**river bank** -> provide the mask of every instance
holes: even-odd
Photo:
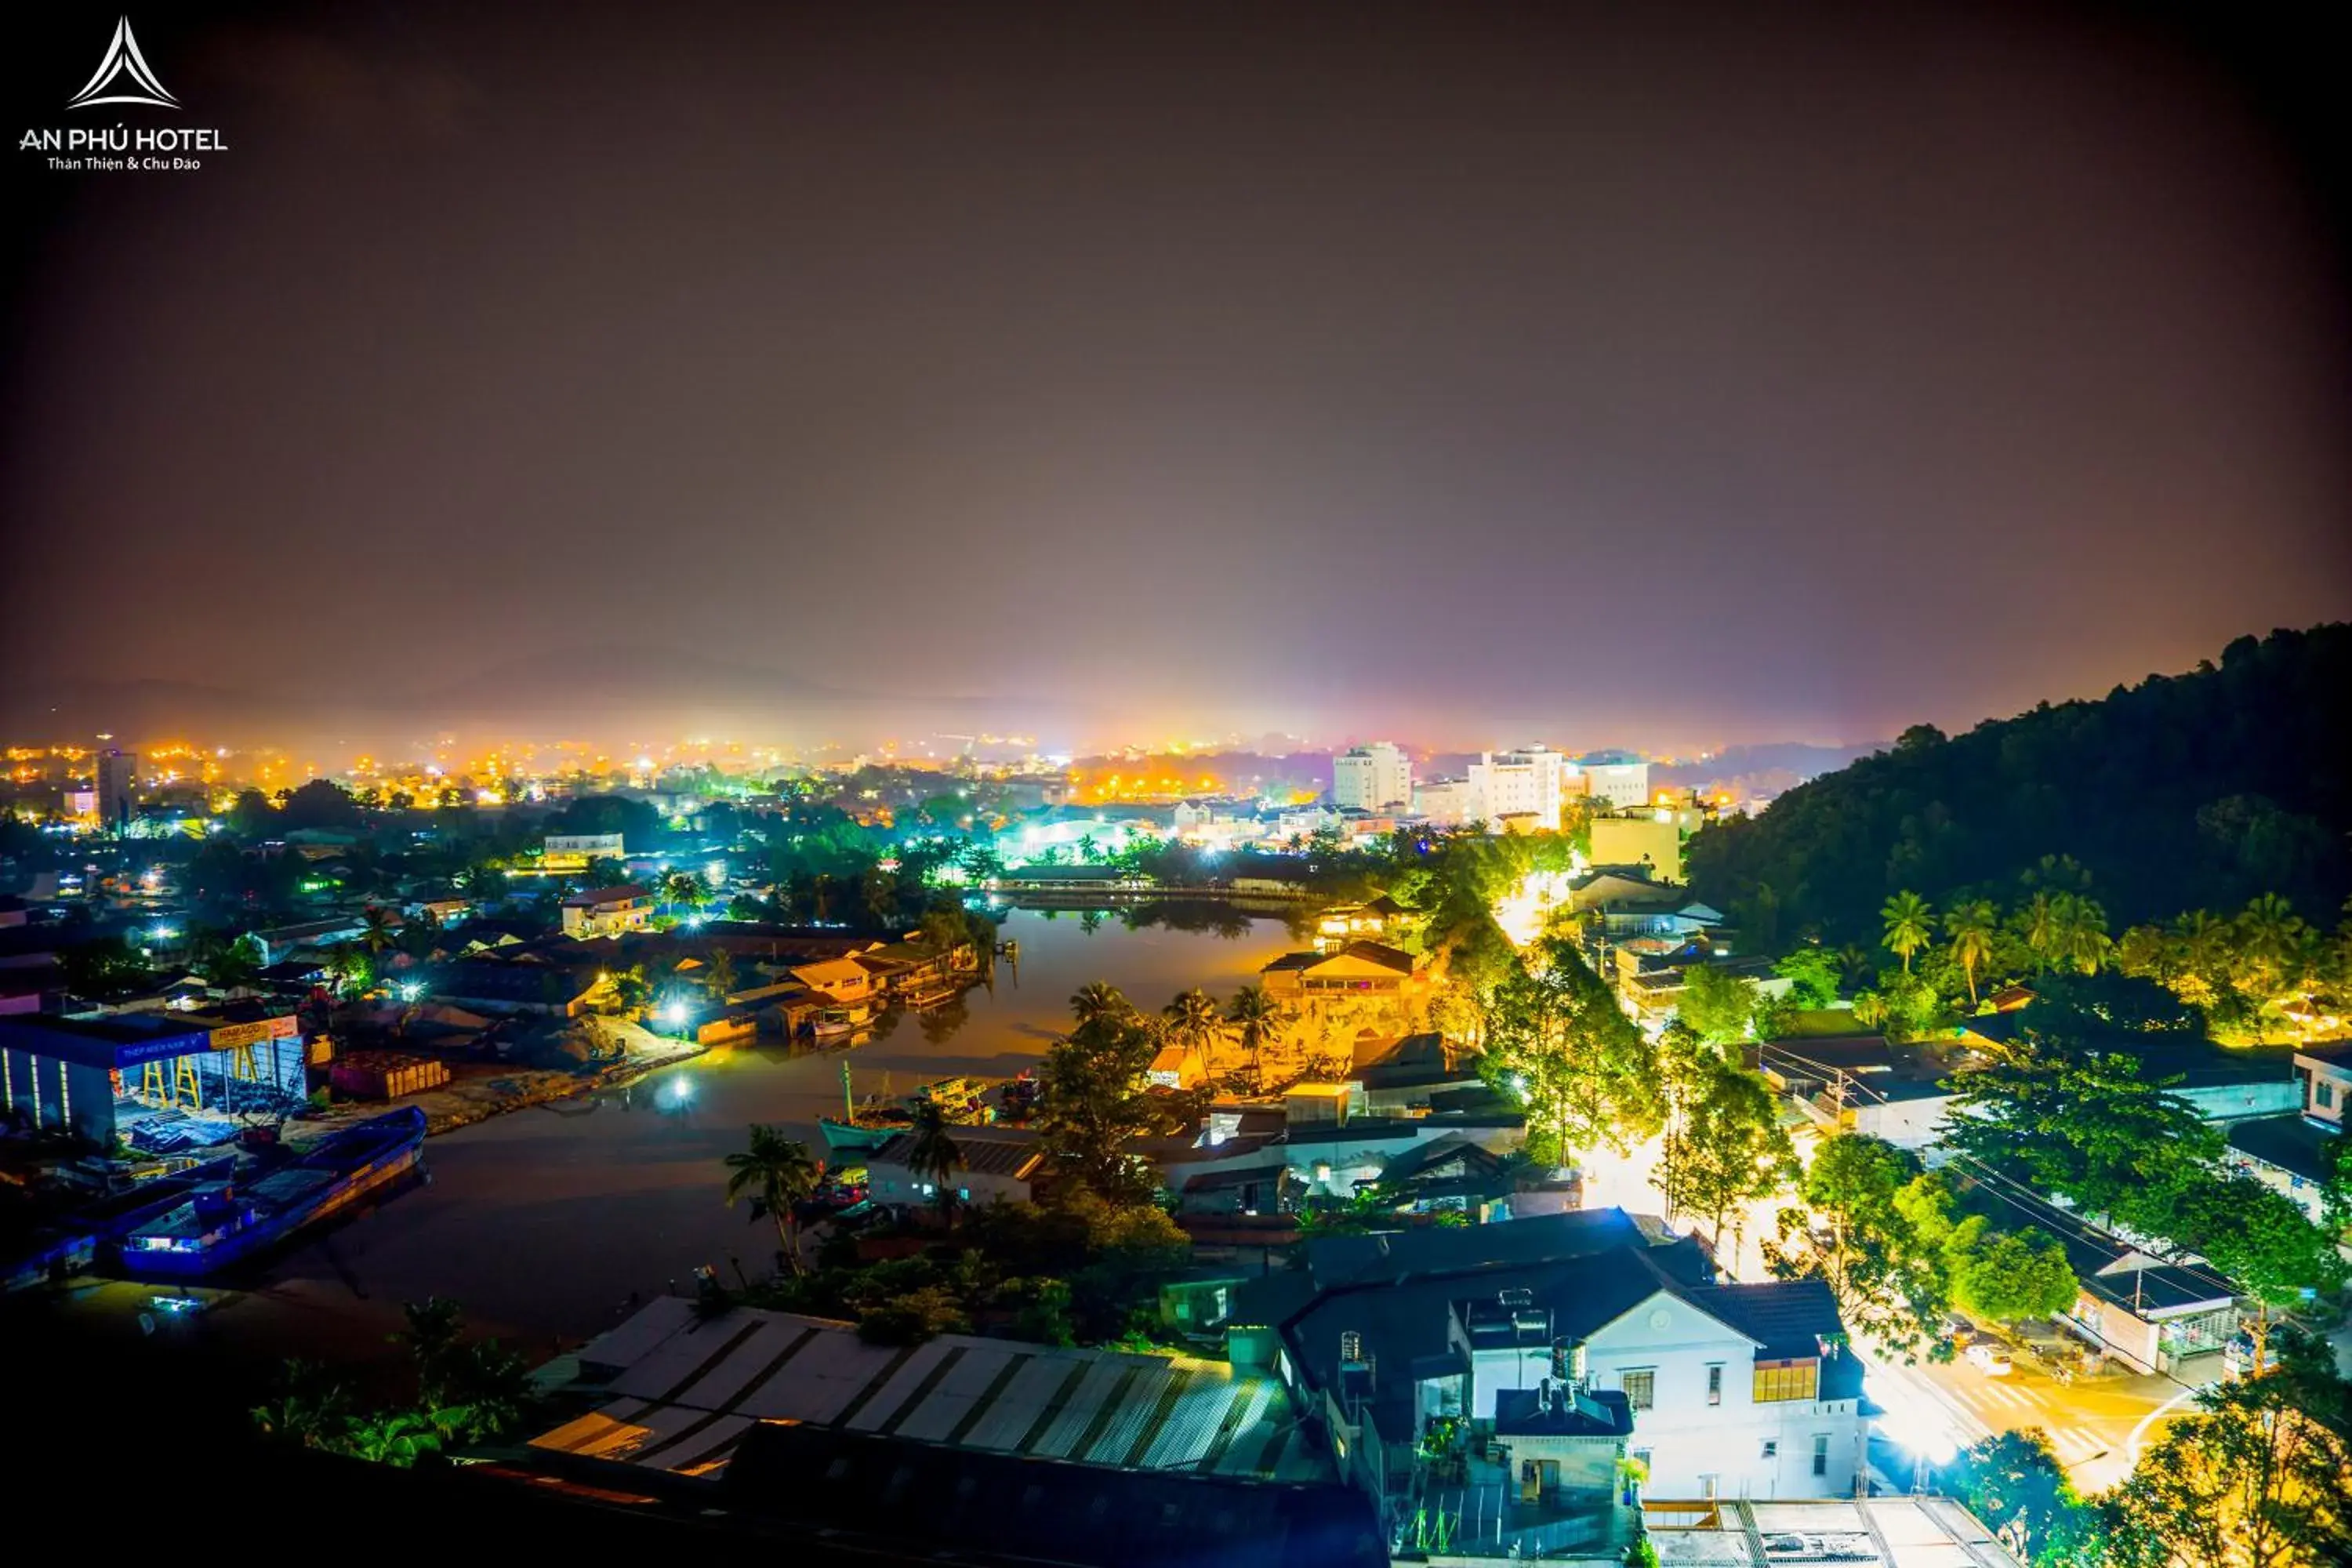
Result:
[[[710,1047],[695,1041],[657,1035],[632,1022],[589,1017],[577,1025],[594,1047],[591,1058],[576,1068],[515,1068],[467,1064],[446,1085],[401,1098],[399,1104],[421,1109],[426,1116],[428,1136],[438,1136],[511,1112],[633,1085],[653,1072],[703,1056]],[[349,1101],[336,1105],[327,1113],[286,1124],[282,1135],[290,1146],[304,1147],[336,1131],[382,1113],[387,1107],[380,1101]]]

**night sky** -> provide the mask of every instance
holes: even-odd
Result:
[[[124,680],[188,682],[272,713],[656,723],[669,692],[731,721],[845,700],[863,723],[1027,722],[1066,742],[1282,728],[1477,745],[1539,736],[1570,745],[1879,739],[1920,718],[1952,725],[2191,665],[2235,636],[2352,614],[2352,511],[2340,184],[2318,159],[2344,126],[2295,62],[2326,52],[2270,17],[2267,57],[2200,27],[2021,8],[1650,7],[495,5],[418,2],[278,11],[131,8],[132,26],[183,111],[119,110],[121,123],[219,126],[230,147],[193,174],[53,174],[12,144],[0,506],[10,718]],[[113,30],[112,5],[44,16],[4,65],[12,130],[59,124]]]

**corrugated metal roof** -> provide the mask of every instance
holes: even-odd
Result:
[[[695,1475],[716,1475],[747,1427],[761,1422],[798,1422],[970,1448],[1125,1468],[1195,1470],[1236,1477],[1328,1479],[1319,1449],[1287,1441],[1293,1420],[1287,1397],[1276,1379],[1222,1363],[950,1335],[911,1348],[866,1344],[849,1323],[743,1308],[705,1318],[688,1302],[663,1298],[583,1350],[580,1360],[614,1397],[596,1411],[534,1439],[531,1446],[553,1452]]]

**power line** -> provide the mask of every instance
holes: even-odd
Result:
[[[2137,1245],[2099,1230],[2087,1220],[2063,1210],[2027,1186],[1965,1152],[1948,1149],[1944,1152],[1948,1162],[1963,1165],[1983,1181],[2001,1183],[2025,1194],[2033,1206],[1992,1188],[1985,1188],[1988,1194],[2044,1225],[2053,1217],[2071,1227],[2074,1239],[2089,1247],[2118,1242],[2132,1252],[2142,1250]],[[1885,1093],[1863,1082],[1847,1069],[1832,1066],[1759,1041],[1759,1058],[1769,1052],[1838,1079],[1842,1086],[1871,1095],[1880,1104],[1891,1103]],[[2238,1283],[2200,1265],[2168,1261],[2161,1266],[2179,1269],[2229,1294],[2233,1300],[2244,1292]]]

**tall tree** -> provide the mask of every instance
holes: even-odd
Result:
[[[966,1166],[965,1155],[953,1138],[950,1127],[939,1105],[927,1099],[917,1107],[910,1132],[911,1143],[906,1158],[909,1171],[929,1180],[935,1188],[937,1205],[943,1218],[952,1222],[957,1191],[954,1176]]]
[[[2219,1160],[2221,1139],[2192,1105],[2171,1091],[2169,1081],[2145,1080],[2132,1057],[2090,1050],[2063,1037],[2029,1033],[2003,1057],[1951,1080],[1956,1095],[1945,1142],[1955,1151],[2099,1213],[2111,1215],[2146,1235],[2168,1236],[2175,1226],[2173,1211],[2186,1187]]]
[[[1524,966],[1497,986],[1489,1013],[1481,1073],[1517,1095],[1528,1109],[1530,1150],[1562,1165],[1602,1144],[1622,1152],[1660,1130],[1666,1110],[1658,1079],[1656,1048],[1628,1018],[1611,994],[1566,938],[1551,937],[1538,941]]]
[[[1148,1203],[1151,1191],[1150,1175],[1128,1146],[1155,1123],[1158,1113],[1146,1094],[1147,1071],[1160,1042],[1152,1028],[1131,1011],[1105,1012],[1081,1024],[1048,1049],[1042,1067],[1038,1124],[1048,1150],[1076,1181],[1113,1204]]]
[[[1696,964],[1688,969],[1675,1015],[1702,1039],[1711,1044],[1727,1044],[1747,1038],[1759,994],[1758,984],[1712,964]]]
[[[380,906],[370,905],[362,913],[360,942],[371,955],[379,955],[397,942],[397,926],[388,911]]]
[[[2095,1530],[2094,1521],[2070,1480],[2045,1431],[2034,1428],[1997,1433],[1961,1450],[1949,1475],[1952,1492],[2021,1561],[2045,1568],[2082,1560],[2076,1550]]]
[[[662,881],[660,891],[663,901],[674,910],[682,910],[690,915],[699,911],[709,900],[711,889],[707,880],[699,873],[680,869],[670,872]]]
[[[1708,1236],[1719,1242],[1727,1213],[1779,1191],[1797,1178],[1801,1169],[1790,1139],[1779,1123],[1775,1096],[1760,1077],[1718,1057],[1707,1057],[1698,1068],[1696,1091],[1681,1115],[1661,1171],[1660,1185],[1670,1205],[1706,1220]]]
[[[2208,1385],[2194,1396],[2194,1413],[2169,1423],[2108,1502],[2105,1563],[2116,1568],[2298,1568],[2352,1561],[2352,1395],[2325,1342],[2283,1333],[2278,1365],[2248,1380]]]
[[[755,1123],[750,1129],[748,1148],[724,1156],[729,1173],[724,1197],[730,1205],[748,1199],[753,1224],[765,1217],[774,1224],[787,1267],[796,1274],[803,1270],[796,1205],[815,1192],[822,1172],[804,1142],[786,1137],[781,1127]]]
[[[1234,1028],[1249,1060],[1254,1088],[1264,1088],[1263,1053],[1266,1045],[1280,1035],[1286,1019],[1286,1010],[1259,985],[1241,987],[1229,1005],[1225,1019]]]
[[[1802,1200],[1829,1228],[1828,1245],[1768,1249],[1768,1264],[1777,1276],[1823,1278],[1838,1299],[1842,1318],[1849,1326],[1912,1361],[1936,1341],[1949,1296],[1939,1254],[1919,1234],[1896,1200],[1920,1172],[1918,1162],[1904,1151],[1867,1134],[1840,1133],[1821,1144],[1799,1188]]]
[[[1999,925],[1998,909],[1989,900],[1979,899],[1957,903],[1947,914],[1944,921],[1953,962],[1962,969],[1968,986],[1972,1010],[1979,1003],[1978,976],[1992,961]]]
[[[1162,1012],[1168,1038],[1202,1064],[1204,1072],[1215,1044],[1224,1037],[1225,1022],[1213,998],[1194,987],[1179,994]]]
[[[1928,944],[1934,935],[1935,917],[1926,900],[1906,889],[1888,899],[1881,910],[1885,946],[1899,957],[1905,973],[1909,973],[1914,954]]]
[[[1080,987],[1070,998],[1070,1006],[1076,1020],[1081,1026],[1108,1017],[1132,1016],[1136,1010],[1120,991],[1104,982],[1093,982]]]

